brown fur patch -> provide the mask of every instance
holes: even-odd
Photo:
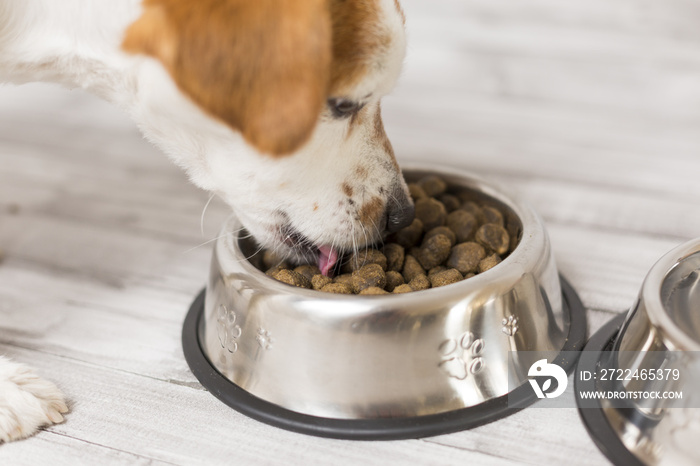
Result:
[[[262,152],[278,156],[293,153],[309,139],[328,96],[345,94],[362,79],[373,65],[382,59],[383,51],[391,46],[392,36],[382,27],[379,0],[143,0],[144,13],[127,29],[122,47],[127,52],[145,54],[158,59],[169,72],[180,89],[205,111],[241,133],[246,141]],[[361,110],[352,120],[348,134],[370,116]]]
[[[354,86],[365,76],[367,69],[377,58],[383,49],[388,49],[391,44],[391,35],[380,27],[379,0],[331,0],[331,12],[333,28],[333,61],[330,90],[332,95],[342,95]]]
[[[162,61],[168,63],[174,62],[176,55],[176,32],[168,19],[165,8],[161,5],[153,5],[147,6],[147,2],[144,2],[144,10],[141,17],[128,28],[122,47],[127,51],[132,51],[146,54],[155,57],[161,57]]]
[[[327,0],[157,0],[144,0],[144,14],[127,29],[122,47],[128,52],[147,54],[161,61],[181,90],[208,113],[240,131],[246,140],[263,152],[278,155],[291,153],[307,141],[312,133],[328,95],[334,44],[329,6]]]
[[[394,4],[402,19],[402,22],[405,26],[406,19],[405,14],[399,2],[399,0],[394,0]]]
[[[378,225],[380,218],[383,213],[383,209],[384,205],[380,197],[375,196],[367,202],[363,204],[359,212],[360,222],[364,225]]]
[[[348,128],[346,135],[346,138],[349,138],[352,134],[354,129],[361,126],[365,123],[368,111],[366,107],[364,107],[354,114],[352,116],[349,123]]]
[[[345,181],[342,185],[342,189],[344,194],[348,197],[352,197],[353,193],[353,189],[351,185],[346,182]]]
[[[377,109],[374,118],[374,136],[379,142],[382,146],[385,152],[389,155],[392,162],[398,171],[399,170],[399,166],[397,161],[395,155],[393,148],[389,139],[384,129],[383,122],[381,116],[381,108],[378,104]]]
[[[355,173],[359,180],[363,181],[367,179],[369,175],[369,171],[366,167],[362,165],[358,165],[355,169]]]

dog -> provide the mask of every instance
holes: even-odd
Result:
[[[269,248],[293,262],[316,262],[325,274],[333,268],[341,252],[366,245],[409,224],[413,216],[413,205],[382,123],[379,100],[395,86],[405,54],[404,15],[397,0],[60,0],[0,0],[0,82],[19,84],[41,80],[84,89],[117,105],[130,115],[145,136],[185,170],[194,184],[222,198],[262,247]],[[0,357],[0,442],[28,437],[43,425],[61,422],[68,408],[57,386],[38,377],[31,369]]]

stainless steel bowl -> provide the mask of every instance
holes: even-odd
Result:
[[[326,419],[341,421],[430,418],[478,406],[498,398],[501,410],[509,388],[509,377],[527,385],[527,369],[536,359],[534,351],[558,352],[577,347],[585,336],[585,316],[577,307],[576,339],[572,337],[570,304],[562,296],[562,288],[543,223],[531,208],[474,175],[454,169],[408,167],[403,170],[408,181],[430,174],[438,174],[452,186],[473,191],[474,195],[506,211],[507,228],[520,239],[518,245],[501,264],[472,278],[444,287],[397,295],[365,296],[336,295],[292,287],[272,279],[245,260],[257,249],[253,241],[238,235],[240,225],[234,217],[228,220],[214,250],[203,314],[198,324],[198,343],[211,366],[230,383],[238,395],[252,398],[227,403],[264,421],[292,428],[269,418],[280,417],[242,406],[253,402],[281,408],[282,415],[307,416],[306,420]],[[523,359],[508,365],[509,352],[524,350]],[[214,392],[220,397],[231,388],[222,387]],[[571,289],[568,300],[578,303],[576,295]],[[295,429],[315,433],[313,429]]]
[[[598,428],[592,433],[603,450],[618,464],[628,464],[632,461],[650,465],[700,464],[700,454],[694,442],[700,439],[700,238],[681,245],[663,256],[650,270],[642,286],[639,297],[626,316],[610,323],[594,336],[586,347],[586,351],[602,351],[592,359],[586,356],[579,365],[598,366],[598,372],[615,370],[621,377],[596,383],[599,388],[624,394],[626,398],[601,400],[598,404],[599,411],[580,410],[584,419],[592,417]],[[667,398],[672,393],[681,393],[682,398]],[[608,429],[613,435],[604,434]]]

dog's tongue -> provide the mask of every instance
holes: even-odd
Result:
[[[319,250],[318,267],[321,271],[324,276],[328,276],[329,272],[335,265],[338,259],[338,255],[336,250],[331,247],[327,246],[319,246]]]

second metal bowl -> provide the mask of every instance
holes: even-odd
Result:
[[[617,464],[678,465],[700,465],[700,455],[695,444],[700,435],[700,239],[695,239],[677,247],[662,257],[650,270],[641,288],[639,298],[626,315],[620,315],[607,324],[592,337],[579,363],[576,393],[581,415],[596,443],[611,460]],[[606,394],[602,399],[583,399],[583,393],[595,392]],[[582,373],[596,374],[584,383]]]

